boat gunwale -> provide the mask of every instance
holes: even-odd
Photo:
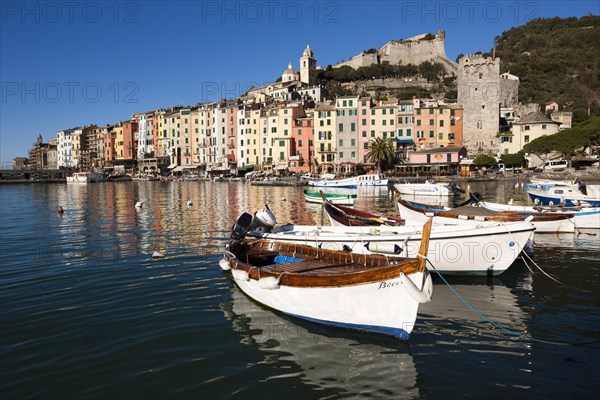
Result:
[[[528,216],[518,215],[520,212],[515,211],[514,214],[506,214],[502,212],[498,212],[498,215],[490,215],[480,216],[456,213],[451,210],[445,211],[427,209],[428,204],[412,202],[399,198],[398,203],[412,211],[421,213],[427,216],[427,214],[433,213],[433,216],[464,220],[464,218],[459,218],[459,216],[467,217],[466,220],[500,222],[516,222],[525,220]],[[558,214],[540,213],[532,212],[528,215],[534,216],[532,222],[551,222],[572,219],[575,215],[571,213]],[[423,208],[413,206],[414,203],[419,206],[423,206]],[[505,213],[512,213],[510,210]]]
[[[422,262],[418,259],[376,254],[359,254],[341,251],[322,249],[302,244],[282,242],[264,239],[241,242],[252,247],[247,252],[239,255],[231,254],[228,258],[232,268],[246,271],[250,279],[257,280],[262,278],[273,277],[279,280],[281,285],[293,287],[341,287],[380,282],[386,280],[398,278],[401,273],[408,275],[425,270],[421,266]],[[295,262],[275,264],[270,264],[259,267],[243,261],[244,255],[248,255],[250,250],[261,250],[278,254],[306,257],[315,257],[314,260],[325,260],[336,263],[330,266],[322,265],[320,270],[330,269],[329,273],[317,273],[315,268],[298,271],[291,270]],[[258,257],[260,252],[253,256]],[[285,271],[287,266],[290,271]]]

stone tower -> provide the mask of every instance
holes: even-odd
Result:
[[[303,84],[312,85],[316,85],[316,59],[313,52],[308,44],[300,60],[300,80]]]
[[[500,58],[485,57],[477,54],[462,57],[458,62],[458,103],[463,109],[463,132],[464,142],[470,155],[476,155],[484,153],[494,156],[498,155],[499,149],[497,135],[499,128],[499,109],[501,95],[500,88]]]

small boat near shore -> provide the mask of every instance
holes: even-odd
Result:
[[[68,184],[83,184],[101,182],[101,175],[97,173],[86,171],[83,172],[75,172],[71,175],[66,178]]]
[[[344,205],[353,205],[356,198],[357,198],[357,194],[326,193],[324,193],[321,191],[317,191],[305,189],[303,193],[305,198],[307,202],[320,204],[324,202],[323,197],[324,196],[326,200],[333,204]],[[320,194],[323,193],[323,196]]]
[[[404,340],[408,339],[416,321],[419,304],[430,301],[433,289],[431,277],[426,267],[426,261],[431,223],[427,223],[422,227],[421,244],[418,258],[408,258],[379,255],[369,255],[330,250],[299,244],[259,239],[244,240],[245,233],[252,228],[253,220],[250,214],[244,213],[235,224],[231,235],[232,240],[226,247],[223,258],[219,264],[223,270],[230,271],[235,282],[244,293],[256,301],[283,313],[317,323],[388,335]]]
[[[435,183],[428,180],[423,183],[398,183],[394,184],[395,190],[402,195],[419,196],[424,196],[447,197],[457,195],[465,192],[452,183],[444,184]]]
[[[353,177],[338,179],[331,179],[309,180],[308,182],[309,186],[325,188],[350,188],[378,186],[387,186],[388,180],[383,174],[366,174]]]

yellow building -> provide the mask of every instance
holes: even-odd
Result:
[[[370,141],[376,138],[391,139],[395,139],[396,137],[397,129],[396,131],[397,120],[396,116],[398,108],[398,104],[397,100],[388,100],[383,101],[371,108],[370,125]]]

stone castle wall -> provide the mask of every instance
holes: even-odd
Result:
[[[412,64],[418,65],[426,61],[441,63],[446,69],[447,73],[452,73],[456,74],[457,64],[447,59],[444,46],[445,40],[445,30],[440,30],[433,39],[428,40],[424,39],[425,35],[420,35],[404,40],[393,40],[387,43],[378,50],[377,54],[373,53],[362,53],[332,67],[339,67],[346,65],[356,68],[377,63],[388,62],[395,65],[400,63],[404,65]]]

